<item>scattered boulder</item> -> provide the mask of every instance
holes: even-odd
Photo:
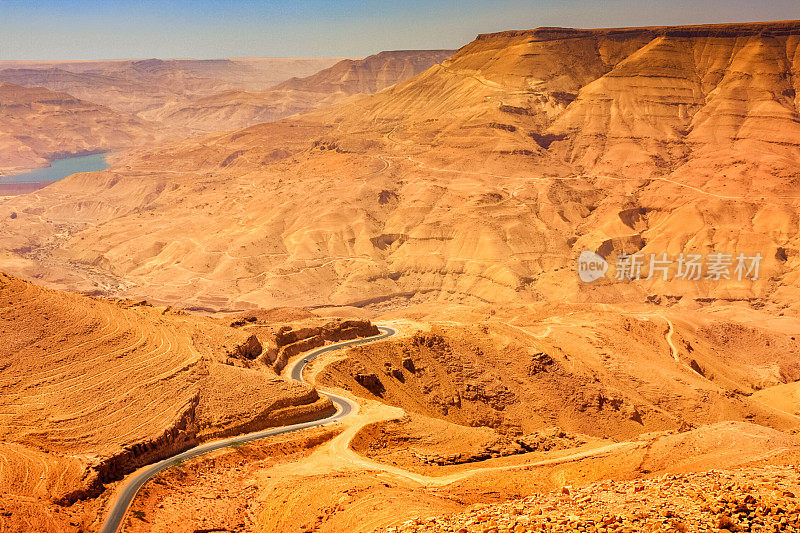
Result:
[[[255,335],[250,335],[245,342],[237,346],[235,350],[237,355],[249,359],[255,359],[263,352],[263,346]]]
[[[718,517],[717,523],[717,527],[722,530],[733,531],[739,531],[739,529],[734,521],[728,515],[723,515]]]
[[[692,359],[690,363],[690,368],[702,376],[705,376],[705,372],[696,360]]]
[[[370,392],[377,396],[381,396],[386,391],[385,387],[376,374],[372,373],[359,373],[355,375],[356,381]]]
[[[233,327],[239,327],[243,326],[247,324],[256,322],[258,320],[257,317],[253,316],[248,316],[250,317],[244,317],[231,322],[230,326]]]
[[[531,361],[528,366],[528,375],[532,376],[542,372],[547,372],[550,367],[555,364],[555,361],[547,354],[543,352],[537,352],[531,357]]]
[[[405,377],[401,369],[395,368],[392,364],[387,362],[385,365],[385,369],[386,373],[390,375],[396,379],[401,382],[405,382]]]
[[[427,519],[416,523],[409,521],[399,526],[385,529],[383,533],[488,532],[528,532],[535,531],[568,532],[585,531],[626,532],[663,531],[687,532],[704,531],[722,533],[738,531],[797,531],[800,526],[800,505],[788,487],[797,487],[797,466],[762,467],[739,470],[684,474],[668,474],[659,478],[627,481],[603,481],[580,487],[565,486],[547,493],[537,493],[524,499],[489,505],[473,505],[460,514]],[[448,457],[431,457],[433,464],[446,463]]]
[[[643,425],[643,421],[641,415],[636,406],[630,404],[626,404],[623,409],[623,412],[629,420],[631,420]]]

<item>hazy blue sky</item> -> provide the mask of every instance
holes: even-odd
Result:
[[[547,26],[594,27],[685,24],[800,19],[800,0],[663,0],[659,1],[515,0],[476,1],[472,0],[344,0],[334,1],[300,0],[251,1],[177,0],[151,1],[0,0],[0,59],[52,59],[220,57],[243,56],[305,56],[348,57],[363,56],[383,50],[419,48],[459,48],[480,33]]]

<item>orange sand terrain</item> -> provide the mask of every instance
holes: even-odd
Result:
[[[642,479],[636,485],[653,487],[647,496],[664,489],[663,472],[649,473],[637,468],[646,456],[650,439],[615,447],[596,444],[558,452],[531,452],[522,457],[490,460],[480,467],[431,467],[420,476],[389,463],[358,464],[335,452],[336,437],[319,445],[316,434],[309,434],[302,443],[285,445],[280,438],[249,445],[205,459],[184,463],[159,476],[134,504],[126,525],[127,531],[188,531],[222,529],[249,531],[344,531],[367,532],[416,520],[411,524],[424,525],[428,517],[478,508],[535,493],[533,498],[545,500],[553,489],[557,506],[564,486],[573,495],[579,486],[584,494],[596,492],[592,484],[614,479]],[[709,428],[703,438],[731,438],[743,431],[758,443],[748,445],[747,453],[787,444],[795,451],[793,456],[784,455],[780,461],[797,457],[799,439],[771,440],[753,426],[741,428]],[[718,454],[704,464],[729,469],[751,463],[743,455],[725,460]],[[610,507],[603,509],[601,499],[589,516],[615,514],[631,518],[637,513]],[[474,532],[492,528],[488,521],[501,513],[489,506]],[[569,500],[577,509],[588,500],[573,498]],[[700,477],[690,469],[679,475],[686,478]],[[677,487],[669,483],[672,494],[678,493]],[[430,531],[458,531],[458,527],[451,530],[444,528]],[[785,502],[787,498],[778,493],[776,497]],[[271,457],[278,450],[286,455]],[[550,510],[557,515],[557,507]]]
[[[681,521],[689,531],[711,530],[724,519],[774,525],[791,523],[795,501],[792,469],[800,452],[800,418],[747,399],[749,392],[725,390],[736,386],[708,367],[705,378],[697,375],[683,358],[692,353],[709,365],[702,347],[703,327],[728,331],[730,352],[716,355],[729,361],[746,346],[747,353],[763,355],[731,364],[730,373],[743,369],[740,379],[749,379],[757,367],[774,369],[797,358],[780,348],[780,333],[770,328],[745,328],[732,323],[686,323],[673,331],[679,361],[669,351],[666,328],[651,328],[655,315],[620,316],[620,330],[597,322],[581,324],[581,314],[573,310],[568,324],[549,308],[548,334],[535,330],[519,319],[517,327],[501,325],[498,314],[486,314],[488,333],[474,336],[450,319],[445,327],[383,315],[382,320],[401,330],[400,337],[326,356],[313,364],[306,376],[329,390],[338,380],[360,401],[359,413],[345,419],[340,430],[323,436],[314,431],[294,437],[305,444],[289,444],[277,437],[210,457],[192,460],[159,476],[136,502],[126,522],[130,531],[194,531],[198,530],[364,532],[391,527],[412,531],[489,531],[512,524],[510,531],[571,531],[574,524],[602,526],[609,531],[658,531]],[[434,400],[470,367],[478,371],[477,386],[467,386],[465,396],[443,408]],[[625,348],[640,355],[643,342],[652,342],[651,352],[662,356],[635,367],[625,363]],[[636,384],[639,415],[633,421],[625,391],[608,389],[625,381]],[[595,368],[586,339],[602,339],[611,357]],[[551,342],[561,345],[570,359],[544,364],[539,352]],[[436,313],[472,324],[481,322],[459,309],[436,309]],[[387,390],[374,396],[358,376],[374,376]],[[573,395],[547,387],[546,380],[571,382]],[[561,408],[559,419],[540,420],[541,406]],[[538,406],[512,385],[526,383],[528,394],[542,393]],[[514,362],[533,368],[535,377],[514,374]],[[495,361],[491,345],[504,347],[505,361]],[[555,427],[578,426],[585,416],[584,433]],[[485,423],[492,412],[495,420],[515,420],[519,423]],[[393,313],[407,317],[424,312],[411,309]],[[511,393],[520,395],[511,405],[500,402]],[[589,398],[588,404],[570,405],[574,397]],[[645,372],[657,377],[650,383],[641,381]],[[526,496],[525,502],[495,504]],[[435,336],[439,343],[420,343]],[[781,379],[777,374],[761,387]],[[661,412],[656,423],[650,410]],[[696,500],[701,488],[707,499]],[[640,371],[638,378],[623,373]],[[677,419],[678,411],[691,421]]]
[[[151,107],[121,97],[142,116],[186,131],[236,127],[302,110],[313,111],[233,131],[220,131],[121,152],[107,171],[77,174],[32,193],[0,199],[0,330],[5,347],[0,350],[0,527],[16,531],[98,531],[136,469],[197,443],[333,413],[333,405],[316,387],[354,408],[335,425],[276,436],[188,460],[160,472],[143,487],[123,521],[125,531],[447,532],[618,531],[794,531],[797,524],[797,461],[800,456],[800,102],[800,21],[590,30],[551,28],[484,34],[457,51],[392,52],[338,63],[310,77],[307,72],[270,89],[250,86],[242,65],[145,61],[106,66],[116,76],[134,70],[186,83]],[[715,275],[707,263],[698,279],[680,279],[674,262],[661,274],[650,257],[710,256],[717,252],[761,257],[759,276]],[[350,348],[307,355],[328,342],[376,335],[378,325],[394,335]],[[586,253],[610,271],[591,282],[578,276],[578,258]],[[623,275],[620,261],[641,253],[641,276]],[[288,379],[303,367],[306,384]],[[71,65],[82,76],[92,67]]]
[[[371,94],[409,78],[450,57],[455,50],[414,50],[382,52],[359,60],[345,59],[328,68],[306,77],[294,77],[264,91],[230,90],[195,99],[189,102],[179,102],[141,113],[143,118],[179,127],[205,132],[240,129],[260,123],[274,121],[291,115],[337,104],[355,95]]]
[[[322,344],[328,340],[374,334],[368,322],[326,320],[313,315],[298,322],[265,324],[257,319],[245,321],[252,327],[232,326],[161,307],[127,301],[110,301],[50,290],[0,274],[0,333],[2,337],[0,393],[0,484],[3,494],[2,526],[13,530],[62,531],[68,524],[85,529],[99,518],[90,513],[105,485],[142,466],[207,440],[315,418],[333,411],[329,399],[320,398],[312,387],[278,377],[271,362],[280,354]]]
[[[67,94],[54,92],[43,88],[28,88],[0,82],[0,176],[22,169],[48,165],[48,161],[70,154],[92,153],[112,150],[138,143],[152,142],[158,135],[154,125],[98,105],[75,98]]]
[[[19,216],[0,230],[2,265],[14,272],[64,286],[220,309],[327,304],[341,305],[445,299],[470,304],[560,299],[609,302],[745,301],[796,314],[798,266],[797,217],[798,111],[791,86],[800,26],[790,22],[713,27],[582,31],[546,29],[483,35],[446,61],[404,82],[348,104],[240,131],[187,140],[159,150],[131,153],[106,172],[71,177],[30,196],[0,203],[0,219]],[[649,279],[579,283],[574,263],[582,250],[596,251],[614,264],[620,253],[662,254],[761,253],[761,277],[727,282]],[[594,95],[604,86],[608,96],[595,106]],[[625,129],[613,121],[625,115]]]
[[[552,304],[513,308],[513,312],[475,308],[467,313],[457,308],[423,306],[413,307],[380,317],[415,317],[408,327],[417,330],[413,335],[352,349],[346,360],[336,361],[315,376],[318,383],[346,388],[361,396],[462,425],[494,428],[502,433],[519,436],[553,426],[597,437],[623,439],[653,431],[672,430],[730,420],[741,420],[785,430],[798,426],[800,410],[776,402],[766,391],[800,380],[797,336],[800,332],[798,319],[755,321],[769,319],[754,311],[745,319],[730,319],[722,308],[715,317],[703,312],[660,310],[654,306],[637,311],[604,306]]]

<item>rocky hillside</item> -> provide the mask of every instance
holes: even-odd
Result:
[[[250,322],[257,334],[165,307],[154,307],[144,302],[112,301],[51,290],[0,273],[0,370],[0,464],[0,490],[4,495],[2,522],[4,530],[25,531],[25,523],[39,531],[64,531],[81,522],[84,509],[91,523],[105,485],[140,467],[210,439],[318,418],[333,410],[332,404],[308,385],[280,378],[266,362],[257,360],[262,345],[281,346],[272,331],[287,333],[315,324],[301,321],[292,325]],[[322,343],[371,333],[370,323],[326,322]],[[79,502],[62,513],[53,511]]]
[[[111,150],[154,139],[158,134],[153,125],[107,108],[78,99],[68,94],[55,92],[42,88],[28,88],[6,83],[0,83],[0,175],[22,168],[45,166],[50,160],[67,155]]]
[[[76,225],[48,262],[32,262],[30,253],[14,260],[15,268],[53,280],[74,277],[91,287],[94,264],[116,279],[136,283],[136,293],[244,308],[251,305],[335,303],[364,305],[384,301],[438,298],[473,304],[568,299],[572,301],[694,303],[738,301],[797,313],[800,267],[797,212],[800,195],[797,77],[800,22],[710,26],[587,30],[549,28],[482,35],[447,60],[406,81],[343,105],[232,133],[214,135],[132,155],[109,172],[63,182],[49,194],[0,206],[0,217],[18,211],[36,242],[49,242],[55,221],[68,211]],[[731,263],[724,278],[704,270],[699,280],[678,277],[679,254],[700,255],[703,260],[715,253],[761,258],[759,277],[737,276]],[[580,282],[574,268],[582,251],[593,251],[610,261],[607,279],[590,284]],[[633,280],[615,265],[621,254],[642,253],[642,275]],[[0,229],[0,242],[6,250],[21,249],[19,233]],[[657,271],[649,277],[650,258],[668,256],[667,280]],[[207,231],[199,235],[186,229],[201,220]]]
[[[238,90],[227,91],[196,99],[188,103],[178,103],[142,115],[147,118],[206,132],[229,129],[239,129],[256,124],[278,120],[287,116],[340,103],[349,96],[360,94],[371,94],[399,82],[404,81],[453,55],[454,50],[414,50],[382,52],[359,60],[345,59],[328,68],[307,77],[294,77],[265,91],[257,92]]]
[[[684,321],[674,317],[635,317],[609,306],[602,309],[603,321],[596,318],[601,311],[596,308],[565,307],[550,317],[569,316],[569,322],[561,326],[555,317],[551,326],[536,326],[537,320],[530,316],[532,326],[516,327],[501,318],[478,325],[433,324],[429,332],[417,332],[412,336],[352,349],[347,359],[334,362],[316,376],[317,384],[345,388],[358,396],[377,400],[417,413],[465,426],[490,427],[506,435],[520,436],[557,426],[572,433],[622,440],[653,431],[684,429],[727,420],[748,421],[782,430],[794,426],[796,406],[779,406],[752,393],[799,380],[800,372],[792,335],[686,312]]]
[[[447,517],[414,519],[395,527],[384,529],[385,533],[437,533],[441,532],[472,533],[509,533],[594,531],[607,532],[642,531],[717,531],[724,532],[747,531],[789,531],[800,527],[800,489],[797,466],[774,467],[768,466],[694,474],[666,475],[661,478],[624,482],[607,481],[579,488],[564,487],[560,490],[498,505],[475,505],[463,513]]]
[[[456,50],[405,50],[401,51],[386,51],[357,60],[347,59],[315,74],[304,78],[293,78],[278,85],[274,89],[283,90],[287,89],[319,93],[372,94],[397,83],[408,79],[446,60],[454,54]]]

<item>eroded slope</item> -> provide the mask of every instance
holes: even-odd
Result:
[[[447,299],[471,304],[558,299],[613,302],[740,300],[779,309],[796,307],[798,272],[798,167],[796,82],[798,23],[605,30],[544,29],[483,35],[448,59],[407,81],[339,107],[240,131],[190,140],[159,150],[134,154],[109,172],[70,179],[37,196],[0,205],[0,216],[19,216],[0,235],[6,263],[18,272],[89,289],[112,290],[220,308],[312,303],[357,304],[400,298]],[[659,278],[581,284],[575,275],[574,262],[582,250],[595,250],[613,263],[621,253],[666,254],[719,252],[763,256],[759,279],[678,281]],[[188,230],[199,223],[208,230],[201,234]]]
[[[800,372],[797,360],[797,321],[788,321],[784,328],[766,327],[685,310],[677,314],[644,309],[638,312],[610,307],[557,306],[494,314],[475,312],[466,316],[457,310],[424,311],[432,316],[445,314],[427,330],[381,344],[352,348],[348,358],[331,364],[316,377],[318,383],[343,387],[360,396],[376,399],[418,413],[467,426],[487,426],[514,437],[558,426],[568,432],[622,440],[647,432],[682,429],[731,420],[746,421],[783,430],[798,426],[794,409],[785,410],[759,399],[756,391],[799,380]]]
[[[404,81],[453,55],[454,50],[414,50],[382,52],[359,60],[346,59],[307,77],[294,77],[263,91],[230,90],[195,99],[189,102],[180,102],[142,114],[146,118],[201,131],[210,131],[240,129],[256,124],[273,121],[298,113],[338,104],[353,95],[374,93],[399,82]]]
[[[364,321],[327,321],[321,318],[277,325],[248,321],[249,327],[230,327],[215,319],[195,317],[164,307],[154,307],[142,302],[114,301],[54,291],[0,273],[0,337],[3,343],[0,352],[0,488],[4,496],[2,522],[13,531],[61,531],[86,527],[97,520],[103,486],[144,465],[207,440],[320,417],[332,411],[332,404],[308,385],[282,379],[274,371],[268,356],[293,347],[299,338],[312,345],[371,333],[374,328]],[[314,337],[324,330],[325,338]]]
[[[40,87],[28,88],[0,82],[0,175],[21,169],[47,165],[48,161],[70,154],[91,153],[116,149],[140,142],[152,141],[158,135],[153,125],[107,108],[85,101],[80,100],[68,94],[55,92]]]

